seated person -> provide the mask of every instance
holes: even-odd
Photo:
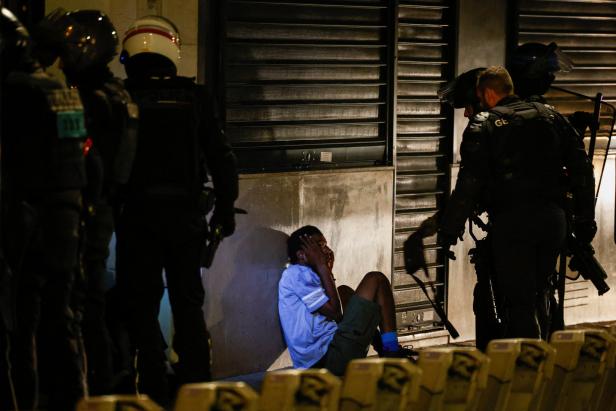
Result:
[[[285,338],[295,368],[326,368],[336,375],[343,375],[347,364],[354,359],[366,357],[369,346],[378,327],[380,331],[381,355],[392,357],[407,357],[410,351],[400,347],[397,341],[394,301],[390,284],[386,276],[379,272],[371,272],[365,275],[355,291],[346,285],[336,289],[332,270],[335,256],[322,233],[315,226],[304,226],[291,234],[287,242],[288,254],[291,263],[283,273],[279,285],[279,314]],[[340,295],[343,299],[344,315],[342,308]]]

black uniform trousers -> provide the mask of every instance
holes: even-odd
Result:
[[[80,212],[80,192],[76,190],[57,194],[40,202],[32,202],[31,214],[21,206],[11,223],[22,227],[22,233],[28,233],[30,238],[25,239],[26,249],[15,252],[22,254],[23,262],[17,276],[16,328],[12,342],[12,365],[16,391],[22,408],[32,407],[40,391],[48,393],[48,410],[57,411],[72,410],[83,393],[82,365],[79,354],[76,325],[70,306],[73,282],[78,262]]]
[[[538,320],[537,306],[548,286],[548,277],[555,272],[557,258],[564,244],[566,233],[566,222],[564,210],[554,203],[534,203],[512,207],[490,216],[493,226],[491,233],[497,290],[502,297],[505,308],[505,323],[504,338],[540,338],[541,332]]]
[[[109,253],[109,244],[113,233],[114,225],[112,208],[106,200],[101,200],[84,216],[85,234],[83,246],[83,275],[76,284],[75,303],[81,317],[82,330],[88,366],[88,381],[91,395],[100,395],[111,394],[111,388],[113,373],[111,351],[111,339],[106,325],[105,304],[105,279],[107,275],[106,264]]]
[[[179,358],[176,372],[180,383],[210,381],[210,364],[209,341],[202,307],[205,295],[200,272],[200,258],[205,235],[205,222],[197,207],[197,202],[155,202],[127,201],[121,215],[117,232],[117,283],[119,291],[128,304],[131,340],[138,355],[137,369],[139,373],[140,391],[164,403],[168,395],[164,349],[165,343],[162,338],[158,319],[160,304],[164,289],[162,270],[167,274],[165,278],[174,320],[173,347]]]

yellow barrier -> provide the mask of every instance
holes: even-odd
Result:
[[[326,370],[308,369],[306,370],[288,370],[268,372],[265,376],[261,390],[259,405],[259,411],[337,411],[340,397],[340,380]]]
[[[500,339],[491,341],[487,348],[487,355],[491,359],[488,386],[481,399],[480,410],[485,411],[536,411],[545,393],[548,382],[552,378],[556,352],[547,342],[537,339]]]
[[[422,383],[418,402],[414,410],[429,411],[451,411],[476,410],[479,404],[478,400],[486,385],[489,366],[489,359],[477,349],[464,347],[448,347],[428,349],[420,351],[418,364],[423,371]]]
[[[414,404],[418,397],[419,385],[422,375],[421,369],[405,359],[380,358],[382,359],[364,359],[352,361],[347,367],[340,402],[340,411],[406,411],[415,410]]]
[[[583,329],[596,329],[605,330],[609,335],[610,342],[606,362],[606,369],[600,380],[596,385],[591,400],[590,411],[600,411],[609,410],[613,404],[616,410],[616,322],[611,323],[595,324],[581,324],[573,326],[572,328]]]
[[[593,402],[593,394],[598,383],[602,378],[607,366],[608,355],[612,344],[609,334],[604,330],[578,329],[555,332],[551,338],[551,345],[557,350],[554,373],[539,410],[550,411],[564,411],[587,410]]]
[[[143,395],[138,396],[132,395],[111,395],[107,396],[84,398],[80,400],[75,411],[164,411],[163,408],[158,405],[147,396]]]
[[[203,383],[187,384],[181,387],[178,394],[174,409],[176,411],[257,411],[258,407],[258,395],[253,389],[243,382],[214,382],[210,383]]]

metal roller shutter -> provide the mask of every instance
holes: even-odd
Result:
[[[449,0],[394,1],[390,0],[225,0],[222,12],[225,28],[221,73],[224,83],[223,101],[226,108],[226,131],[235,149],[243,172],[252,172],[396,164],[396,183],[393,279],[398,325],[403,334],[443,329],[440,320],[412,279],[403,271],[402,244],[421,222],[442,207],[449,191],[449,170],[452,128],[450,110],[439,102],[436,91],[453,75],[453,52],[451,23],[456,16]],[[435,300],[445,305],[446,259],[432,237],[426,241],[430,280],[437,290]]]
[[[238,156],[241,172],[251,172],[379,165],[391,163],[388,139],[391,122],[389,118],[389,92],[388,45],[390,38],[388,27],[388,2],[384,0],[310,0],[226,0],[224,7],[226,33],[222,67],[225,83],[226,131]]]
[[[547,44],[553,41],[573,60],[574,68],[571,72],[557,73],[554,85],[592,98],[600,91],[603,95],[603,101],[609,104],[602,104],[594,158],[595,174],[598,182],[609,149],[608,145],[614,119],[614,104],[616,104],[616,3],[612,1],[592,0],[569,0],[565,1],[543,0],[518,0],[513,10],[516,26],[510,48],[528,42],[536,42]],[[570,114],[577,111],[593,112],[594,104],[591,100],[570,94],[558,89],[552,89],[546,95],[547,101],[564,114]],[[569,308],[587,305],[590,296],[597,291],[586,281],[567,282],[565,307]],[[590,132],[587,132],[585,141],[588,149]]]
[[[430,1],[399,1],[397,16],[397,38],[396,129],[395,150],[396,182],[393,286],[397,313],[397,324],[401,333],[413,333],[442,329],[440,320],[419,288],[405,271],[402,248],[404,240],[417,229],[420,223],[443,206],[443,202],[449,190],[449,168],[451,148],[451,111],[441,104],[437,96],[438,88],[452,76],[453,36],[450,29],[454,14],[450,1],[434,0]],[[446,259],[436,244],[436,237],[426,239],[426,257],[430,278],[425,282],[434,284],[437,296],[430,296],[440,304],[445,304]]]

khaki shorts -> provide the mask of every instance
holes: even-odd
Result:
[[[349,362],[354,359],[365,358],[370,344],[381,320],[380,306],[376,303],[365,299],[354,294],[350,299],[344,312],[342,321],[338,325],[337,329],[325,355],[312,368],[326,368],[335,375],[342,376],[344,373]]]

